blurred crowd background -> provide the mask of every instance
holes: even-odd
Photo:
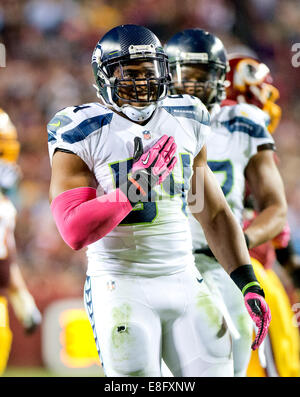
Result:
[[[51,297],[81,296],[85,274],[85,251],[75,253],[63,242],[56,229],[49,208],[48,193],[50,177],[50,168],[47,144],[46,124],[57,111],[69,105],[76,105],[97,100],[93,86],[93,78],[90,62],[91,54],[96,43],[103,34],[114,26],[127,23],[143,25],[151,29],[164,42],[181,29],[193,27],[204,28],[220,37],[229,52],[244,51],[257,56],[269,66],[280,94],[279,104],[282,108],[282,120],[274,135],[280,159],[279,168],[284,180],[289,207],[289,220],[296,252],[300,255],[300,131],[300,68],[292,66],[292,45],[300,41],[300,4],[299,0],[87,0],[1,0],[0,5],[0,42],[6,45],[6,68],[0,68],[0,105],[10,116],[17,128],[21,146],[20,164],[23,174],[19,190],[13,197],[19,213],[16,231],[17,244],[19,252],[19,262],[30,290],[39,296],[37,302],[42,311]]]

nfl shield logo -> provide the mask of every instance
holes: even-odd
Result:
[[[115,290],[116,284],[115,286],[115,281],[111,280],[107,282],[107,288],[110,292],[111,291]]]
[[[151,139],[151,135],[150,131],[146,130],[144,131],[143,132],[143,137],[146,141],[147,140]]]

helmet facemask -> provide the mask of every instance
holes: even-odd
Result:
[[[164,73],[164,68],[166,71],[166,67],[162,61],[158,59],[144,59],[142,58],[137,60],[121,61],[109,65],[108,70],[108,74],[112,76],[110,80],[112,84],[108,85],[112,90],[112,97],[118,105],[126,103],[132,104],[134,106],[144,105],[157,102],[166,96],[166,84],[168,83],[166,73]]]
[[[97,68],[96,78],[98,95],[107,104],[112,106],[118,111],[123,112],[124,108],[134,108],[134,113],[141,113],[141,118],[145,117],[149,118],[158,105],[158,103],[166,97],[170,80],[167,57],[165,55],[152,53],[148,55],[144,53],[120,57],[115,59],[102,62]],[[134,121],[144,121],[139,119],[134,118]],[[140,112],[145,108],[147,112]],[[150,115],[147,109],[151,110]],[[124,113],[131,118],[126,112]]]
[[[171,71],[172,77],[171,92],[178,94],[189,94],[198,97],[208,108],[213,106],[214,104],[219,103],[226,97],[225,90],[225,69],[217,65],[208,63],[176,61],[175,63],[171,64]]]

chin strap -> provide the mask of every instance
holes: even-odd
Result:
[[[126,104],[121,107],[114,106],[115,109],[119,109],[123,114],[131,120],[134,121],[140,121],[138,122],[144,121],[150,118],[156,109],[157,108],[157,104],[151,104],[147,106],[143,107],[140,108],[129,105]]]
[[[120,107],[114,102],[112,100],[112,103],[107,103],[101,94],[97,85],[93,84],[93,87],[96,89],[97,93],[97,97],[101,99],[107,106],[113,106],[113,107],[116,111],[121,112],[132,121],[140,121],[138,122],[144,121],[150,118],[159,105],[160,107],[161,101],[156,102],[158,103],[148,105],[143,107],[135,107],[128,104],[123,105]]]

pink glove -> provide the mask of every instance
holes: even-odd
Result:
[[[175,142],[173,137],[169,137],[165,135],[158,140],[156,144],[147,151],[148,152],[143,153],[143,148],[141,138],[135,137],[135,145],[133,161],[132,174],[133,174],[143,169],[155,176],[159,176],[158,180],[156,184],[162,183],[167,176],[171,173],[177,161],[177,157],[173,157],[176,151],[177,146]]]
[[[247,292],[244,297],[246,307],[252,319],[258,328],[257,334],[255,339],[251,347],[254,351],[258,348],[263,341],[268,331],[269,326],[271,319],[271,313],[269,308],[263,296],[253,292]]]
[[[177,161],[175,154],[177,146],[173,137],[169,137],[164,135],[147,151],[143,153],[143,146],[141,138],[135,136],[134,143],[134,148],[132,174],[127,183],[119,187],[127,197],[131,204],[134,205],[140,201],[147,201],[151,199],[150,196],[151,190],[157,185],[163,182],[167,176],[171,173]]]

